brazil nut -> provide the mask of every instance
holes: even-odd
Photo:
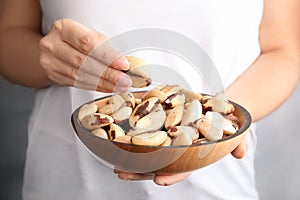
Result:
[[[164,124],[166,118],[166,114],[161,104],[158,104],[151,112],[143,117],[136,121],[133,127],[133,128],[137,129],[148,130],[158,130],[162,128]]]
[[[114,123],[110,124],[107,132],[108,134],[108,136],[110,140],[114,140],[116,138],[121,137],[119,136],[124,136],[125,134],[124,130],[119,126],[116,124],[112,124]]]
[[[157,97],[153,97],[146,100],[137,106],[134,110],[130,118],[129,117],[129,122],[132,128],[133,126],[133,129],[136,125],[137,121],[147,115],[158,105],[159,105],[159,99]]]
[[[112,141],[117,142],[128,144],[131,144],[131,139],[132,137],[128,135],[125,135],[117,137]]]
[[[201,103],[197,100],[193,100],[187,107],[183,115],[182,122],[181,120],[181,125],[190,125],[196,120],[200,118],[202,114],[202,107]]]
[[[82,120],[81,123],[84,128],[88,130],[92,130],[106,126],[113,123],[114,119],[110,116],[103,114],[99,113],[96,113],[85,116]]]
[[[166,115],[167,115],[165,122],[165,128],[168,129],[171,127],[175,126],[179,124],[180,124],[181,121],[183,117],[184,109],[184,105],[179,105],[175,107],[166,111]]]
[[[105,139],[109,139],[106,131],[102,128],[98,128],[90,132],[92,133],[92,134],[98,137]]]
[[[167,98],[163,103],[164,107],[167,109],[173,108],[177,106],[184,105],[185,101],[185,95],[182,93],[178,93],[180,92],[172,94],[168,97]]]
[[[97,112],[98,108],[97,104],[93,103],[89,103],[91,104],[86,104],[81,107],[78,114],[78,120],[81,121],[82,121],[83,118],[88,115],[93,114]]]
[[[109,99],[108,104],[105,105],[100,108],[99,109],[99,113],[106,114],[106,115],[110,115],[115,112],[122,106],[125,101],[122,97],[121,95],[117,94],[118,95],[114,95]]]
[[[154,132],[149,132],[137,135],[132,137],[132,143],[136,145],[156,146],[158,146],[162,144],[167,138],[168,136],[166,132],[164,131],[156,131]]]
[[[131,78],[132,82],[132,87],[139,88],[147,87],[148,86],[152,83],[152,79],[149,77],[145,71],[145,68],[141,67],[142,66],[146,64],[145,61],[137,57],[133,56],[126,56],[128,61],[130,65],[130,69],[125,73]]]
[[[161,86],[158,86],[152,89],[145,93],[142,99],[145,100],[152,97],[156,97],[160,99],[160,103],[162,103],[170,96],[178,92],[180,88],[179,87],[178,85],[165,85]]]

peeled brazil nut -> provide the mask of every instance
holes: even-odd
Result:
[[[174,140],[173,141],[172,145],[175,146],[188,145],[192,145],[193,143],[194,138],[195,136],[195,132],[191,130],[192,131],[188,131],[182,132],[176,136]]]
[[[106,131],[102,128],[98,128],[90,132],[92,133],[92,134],[96,136],[104,139],[108,139],[108,136]]]
[[[158,97],[159,99],[163,98],[167,98],[164,94],[162,97],[159,95],[163,95],[160,93],[160,89],[164,87],[164,85],[159,85],[151,89],[144,94],[142,98],[142,101],[147,100],[149,98],[154,97]]]
[[[138,98],[135,98],[135,104],[139,104],[142,103],[142,99]]]
[[[209,129],[211,125],[211,124],[210,120],[204,116],[205,117],[202,117],[194,122],[194,128],[195,126],[198,130],[200,134],[201,133],[205,138],[208,135]]]
[[[100,108],[99,108],[98,112],[103,114],[110,115],[115,112],[123,105],[125,101],[122,97],[121,95],[117,94],[115,95],[114,95],[109,99],[108,104],[105,105]]]
[[[224,119],[224,125],[223,130],[224,134],[229,135],[231,135],[237,132],[238,128],[234,125],[232,121],[228,119]]]
[[[208,111],[205,116],[206,119],[202,119],[198,120],[197,119],[196,126],[200,132],[204,137],[210,141],[213,141],[221,139],[223,136],[224,118],[220,113]]]
[[[126,94],[121,94],[119,95],[123,98],[124,102],[118,110],[117,110],[113,113],[110,115],[114,118],[115,122],[115,123],[119,123],[124,121],[128,119],[131,115],[133,110],[133,108],[135,105],[135,97],[130,93],[124,93]]]
[[[156,130],[149,130],[136,129],[132,129],[130,130],[125,134],[129,136],[134,136],[148,132],[151,132],[152,131],[152,132]]]
[[[171,127],[175,126],[179,124],[180,124],[181,121],[183,117],[184,109],[184,105],[179,105],[175,107],[166,111],[167,116],[165,122],[165,128],[168,129]]]
[[[199,134],[197,130],[193,127],[189,126],[175,126],[177,127],[173,127],[167,131],[168,135],[172,137],[176,137],[181,134],[184,133],[188,133],[192,136],[192,140],[195,140],[199,138]]]
[[[149,132],[137,135],[132,137],[132,144],[139,145],[156,146],[158,146],[162,144],[167,138],[168,137],[166,132],[164,131],[156,131],[154,132]]]
[[[96,113],[85,116],[82,120],[81,123],[81,124],[84,128],[88,130],[92,130],[106,126],[113,123],[114,119],[110,116],[103,114],[99,113]]]
[[[137,121],[150,113],[156,105],[158,105],[160,101],[157,97],[152,97],[142,102],[142,103],[135,107],[135,108],[132,113],[132,114],[129,119],[130,126],[134,128]]]
[[[132,79],[132,87],[140,88],[149,86],[152,82],[151,78],[148,76],[146,72],[144,67],[140,67],[146,64],[143,60],[137,57],[131,56],[126,56],[127,59],[130,65],[130,69],[125,73]]]
[[[232,113],[234,110],[234,106],[228,102],[228,101],[223,93],[218,93],[213,97],[212,102],[212,111],[227,114]]]
[[[145,100],[152,97],[157,97],[159,98],[161,103],[162,103],[170,96],[178,92],[180,88],[179,87],[178,85],[165,85],[161,86],[158,86],[152,89],[145,93],[142,99]]]
[[[178,92],[173,94],[168,97],[167,98],[163,103],[164,107],[167,109],[173,108],[180,105],[184,105],[185,101],[185,95],[182,93],[181,93]]]
[[[96,103],[89,103],[91,104],[86,104],[81,107],[78,114],[78,120],[81,121],[82,121],[83,118],[88,115],[93,114],[97,112],[98,108]]]
[[[128,144],[131,144],[131,138],[133,137],[126,135],[121,136],[117,137],[112,141],[117,142]]]
[[[172,140],[168,135],[166,139],[160,146],[171,146],[172,142]]]
[[[202,116],[202,107],[201,103],[197,100],[193,100],[187,107],[185,111],[180,125],[189,125],[191,124]]]
[[[211,111],[218,112],[224,114],[228,114],[233,113],[235,108],[234,107],[231,103],[230,104],[224,96],[224,94],[218,93],[214,97],[210,96],[204,96],[201,101],[204,111]]]
[[[115,122],[115,123],[119,123],[124,121],[128,119],[129,119],[129,116],[130,118],[132,112],[132,108],[127,106],[123,106],[125,107],[122,107],[111,115],[113,118]]]
[[[119,126],[115,124],[110,124],[108,129],[107,132],[110,140],[115,140],[113,139],[117,138],[121,136],[124,136],[125,134],[124,130]]]
[[[166,114],[161,104],[158,104],[151,112],[143,117],[136,121],[133,128],[137,129],[148,130],[158,130],[162,128],[164,124],[166,118]]]
[[[183,89],[183,88],[178,91],[182,93],[185,95],[185,102],[187,103],[191,102],[195,100],[199,100],[199,101],[201,100],[203,96],[199,93],[193,92],[189,90]]]
[[[132,108],[135,107],[135,98],[133,94],[131,93],[121,93],[120,95],[124,100],[126,104],[126,106],[131,106]]]

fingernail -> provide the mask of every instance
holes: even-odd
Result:
[[[120,59],[121,70],[129,70],[130,68],[130,64],[126,58],[124,57]]]
[[[116,87],[115,85],[114,92],[121,93],[127,93],[128,92],[130,87],[122,87],[124,86],[117,85]]]
[[[127,88],[131,87],[132,83],[132,82],[131,78],[127,75],[125,75],[119,80],[118,85],[120,87],[127,87]]]
[[[115,92],[122,93],[127,93],[129,90],[129,88],[121,87],[118,88],[117,87]]]
[[[156,181],[155,183],[160,186],[168,186],[168,184],[162,181]]]

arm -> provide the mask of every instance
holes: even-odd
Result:
[[[43,37],[41,33],[41,9],[39,4],[39,0],[1,0],[0,27],[0,74],[9,81],[29,87],[40,88],[55,84],[62,86],[74,86],[84,89],[95,90],[105,92],[111,92],[115,90],[123,91],[127,91],[131,84],[131,79],[119,70],[125,70],[129,68],[129,64],[125,57],[119,57],[119,53],[107,44],[101,45],[107,40],[106,36],[69,19],[60,19],[54,22],[52,27],[48,34]]]
[[[51,83],[46,74],[39,63],[39,58],[40,54],[39,49],[39,42],[42,37],[41,32],[41,12],[39,2],[38,0],[26,0],[22,1],[14,0],[1,0],[0,3],[0,66],[0,73],[3,77],[12,82],[15,83],[30,87],[39,88],[47,86]]]
[[[254,121],[261,119],[269,114],[281,105],[290,95],[297,86],[300,76],[300,0],[264,0],[264,12],[260,28],[260,36],[261,54],[248,70],[244,73],[230,86],[226,90],[227,97],[239,103],[248,109]]]

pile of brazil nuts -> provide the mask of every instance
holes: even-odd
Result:
[[[139,96],[132,93],[116,94],[110,97],[105,100],[105,105],[98,107],[97,102],[83,105],[80,109],[78,115],[78,120],[82,127],[86,129],[96,136],[113,141],[136,145],[159,146],[174,146],[198,144],[221,139],[237,132],[239,128],[238,125],[238,119],[233,113],[235,108],[220,92],[214,96],[202,95],[182,88],[177,85],[159,85]]]

